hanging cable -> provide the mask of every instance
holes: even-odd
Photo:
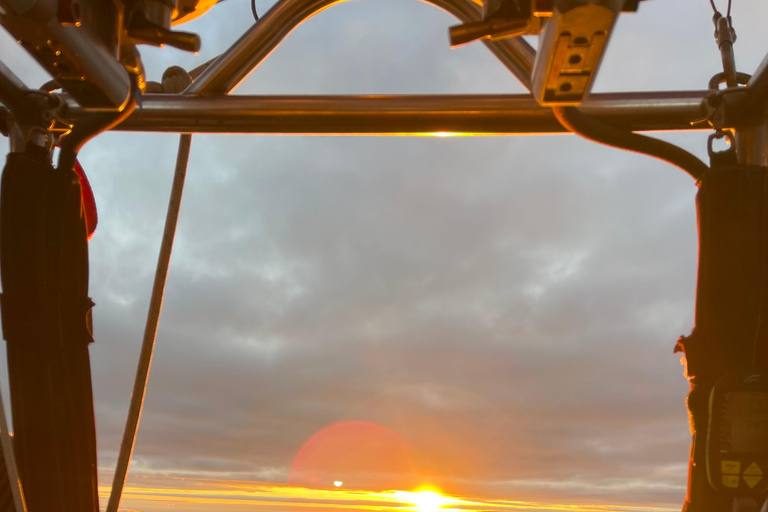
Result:
[[[709,168],[706,164],[694,155],[679,147],[667,142],[628,131],[616,128],[584,114],[574,107],[553,107],[553,113],[564,128],[583,137],[599,143],[651,156],[663,160],[680,168],[698,181]]]
[[[727,87],[732,88],[739,85],[733,46],[736,40],[736,33],[734,29],[731,16],[732,0],[728,0],[726,15],[724,17],[717,7],[713,0],[709,0],[714,12],[713,21],[715,28],[714,36],[719,49],[720,50]]]
[[[58,168],[61,169],[73,170],[77,155],[84,145],[95,136],[119,124],[124,120],[132,113],[136,106],[136,101],[132,95],[127,105],[121,112],[115,113],[111,112],[99,113],[95,113],[77,122],[73,127],[70,133],[65,136],[61,142],[58,163]]]
[[[120,502],[142,412],[146,389],[160,317],[169,266],[179,214],[191,147],[192,134],[186,133],[180,136],[178,153],[169,203],[153,286],[140,357],[135,380],[125,429],[112,488],[106,512],[117,512]]]
[[[728,0],[727,6],[726,17],[730,19],[731,15],[732,0]],[[716,15],[720,14],[714,1],[715,0],[709,0],[714,13]]]
[[[259,20],[259,18],[256,7],[256,2],[255,0],[251,0],[251,8],[253,15],[255,21],[258,22]]]

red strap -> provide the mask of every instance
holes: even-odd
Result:
[[[98,221],[98,214],[94,195],[87,177],[80,163],[76,159],[74,167],[74,171],[78,177],[81,190],[81,194],[84,211],[85,221],[89,241],[95,231]]]

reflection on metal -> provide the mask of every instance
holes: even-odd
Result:
[[[768,121],[764,121],[753,126],[744,127],[736,131],[736,150],[738,163],[744,165],[751,165],[768,167]]]
[[[749,100],[756,109],[760,107],[764,109],[765,105],[768,100],[768,55],[766,55],[763,60],[749,80],[747,84],[747,89],[749,96]]]
[[[13,510],[16,512],[26,512],[26,508],[16,463],[11,435],[8,429],[4,406],[1,395],[0,398],[0,448],[2,452],[0,455],[0,474],[8,480],[0,483],[0,500],[3,512]]]
[[[24,132],[7,109],[0,107],[0,118],[3,118],[5,123],[5,128],[8,133],[10,152],[17,152],[22,151],[26,143]]]
[[[115,129],[134,131],[224,133],[319,134],[367,134],[371,135],[457,133],[484,135],[555,133],[564,131],[552,114],[551,109],[542,107],[529,95],[437,96],[260,96],[192,97],[166,95],[145,95],[142,107]],[[593,94],[583,105],[581,111],[615,126],[636,131],[681,130],[691,129],[690,123],[701,116],[701,102],[707,91],[684,91],[680,92]],[[70,100],[65,117],[73,120],[85,113]]]
[[[207,68],[185,93],[190,94],[226,94],[230,92],[269,55],[292,30],[306,20],[329,7],[343,2],[346,0],[280,0],[250,29],[231,47]],[[486,44],[502,63],[530,90],[530,77],[536,52],[521,37],[497,42],[486,41]],[[462,21],[468,22],[481,20],[481,11],[478,3],[471,0],[422,0],[446,11]]]
[[[6,106],[11,113],[16,117],[22,117],[28,113],[33,107],[33,103],[26,93],[28,90],[25,84],[0,60],[0,103]]]
[[[605,0],[600,2],[569,2],[567,10],[561,11],[564,6],[556,5],[553,15],[544,26],[539,38],[539,54],[532,73],[532,91],[537,100],[543,105],[579,105],[590,92],[621,5],[614,1]]]
[[[720,50],[726,81],[728,87],[735,87],[738,85],[737,74],[733,44],[737,38],[731,22],[730,16],[722,16],[718,11],[715,16],[715,24],[716,30],[715,34],[717,43]]]
[[[79,102],[96,110],[119,111],[127,104],[131,90],[131,81],[124,67],[115,57],[115,49],[107,47],[104,42],[84,27],[53,22],[42,23],[39,19],[28,16],[7,14],[0,16],[0,22],[38,61],[68,92],[77,98]],[[0,12],[4,4],[4,0],[0,0]]]

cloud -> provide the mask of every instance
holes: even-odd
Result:
[[[133,478],[156,482],[166,476],[285,483],[293,457],[312,435],[330,424],[353,419],[374,422],[397,432],[408,442],[424,478],[458,494],[529,500],[553,499],[611,503],[618,496],[639,506],[679,504],[684,493],[689,437],[684,405],[687,384],[671,347],[692,325],[696,264],[695,187],[686,175],[662,163],[570,137],[480,138],[225,137],[195,136],[145,410],[132,465]],[[87,145],[81,156],[96,193],[101,224],[90,246],[96,341],[91,349],[102,483],[110,481],[125,416],[148,303],[178,139],[172,135],[110,133]],[[242,93],[447,93],[520,91],[511,78],[479,44],[451,53],[444,33],[451,20],[428,6],[406,2],[370,1],[335,8],[302,25],[237,92]],[[705,52],[712,30],[695,24],[711,15],[698,13],[673,31],[653,1],[621,22],[597,85],[604,90],[700,88],[718,66],[715,47]],[[226,2],[188,28],[202,33],[207,43],[200,57],[165,50],[142,50],[152,80],[173,62],[192,67],[224,49],[251,23],[245,2]],[[739,16],[737,28],[745,41],[756,41],[758,16]],[[677,134],[665,137],[703,154],[701,134]],[[663,8],[679,14],[691,6],[668,1]],[[756,60],[749,45],[743,62]],[[668,71],[649,74],[653,63]]]

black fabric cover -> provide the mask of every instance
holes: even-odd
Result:
[[[2,327],[7,346],[14,430],[14,443],[19,472],[29,512],[98,512],[95,431],[88,345],[92,340],[90,329],[90,309],[92,304],[88,296],[88,250],[79,184],[76,175],[70,170],[52,169],[47,151],[30,146],[24,153],[10,153],[0,184],[0,267],[2,282]]]
[[[754,357],[759,368],[768,369],[768,252],[768,169],[754,166],[730,166],[711,170],[703,179],[697,198],[697,208],[699,227],[699,266],[696,305],[695,330],[684,343],[689,376],[718,377],[728,372],[750,369]]]
[[[690,336],[681,338],[679,348],[685,352],[687,373],[691,383],[688,406],[694,439],[692,447],[688,494],[686,508],[687,512],[720,512],[731,509],[733,499],[711,490],[707,480],[705,462],[709,399],[712,386],[727,373],[755,368],[764,371],[768,370],[768,227],[768,168],[733,165],[710,169],[703,177],[697,199],[697,210],[699,234],[699,260],[695,320],[695,328]]]

